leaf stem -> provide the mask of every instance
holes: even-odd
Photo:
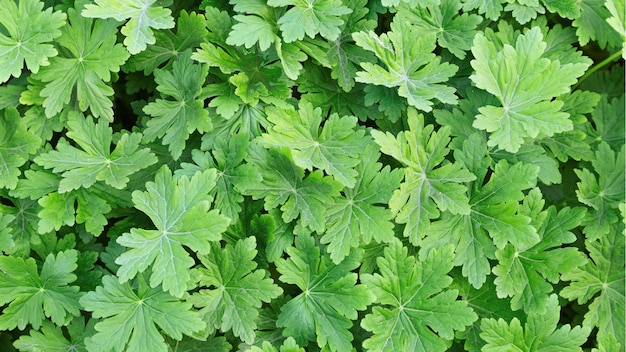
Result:
[[[587,78],[598,70],[602,68],[621,56],[622,52],[621,50],[620,50],[615,53],[601,62],[597,64],[587,71],[579,80],[572,90],[572,91],[577,89],[581,84]]]

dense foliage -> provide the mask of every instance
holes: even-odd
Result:
[[[180,0],[0,0],[0,351],[166,352],[171,351],[581,351],[625,351],[625,195],[624,0]]]

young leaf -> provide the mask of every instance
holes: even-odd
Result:
[[[43,10],[45,3],[37,0],[22,0],[17,3],[13,0],[1,0],[0,5],[0,24],[3,30],[0,34],[0,84],[8,81],[11,76],[20,77],[25,62],[28,69],[33,73],[37,73],[41,67],[49,64],[48,59],[57,55],[57,51],[50,42],[61,35],[59,28],[65,24],[66,15],[60,11],[55,11],[50,7]]]
[[[284,7],[291,6],[278,20],[284,41],[288,43],[304,39],[305,33],[308,37],[313,38],[319,33],[322,37],[331,41],[336,40],[340,33],[339,27],[344,23],[340,16],[348,14],[353,11],[349,8],[344,6],[340,0],[268,0],[267,5],[275,7]]]
[[[132,287],[130,283],[121,284],[115,276],[105,276],[102,280],[102,285],[81,297],[80,304],[86,310],[92,312],[93,318],[104,318],[95,325],[96,333],[86,341],[87,349],[92,352],[104,352],[115,351],[140,352],[144,351],[167,352],[168,350],[162,334],[157,327],[165,334],[177,340],[182,340],[183,334],[191,335],[204,329],[206,325],[202,320],[197,312],[193,311],[191,303],[183,302],[167,293],[160,287],[151,288],[145,281],[143,275],[139,275],[136,288]]]
[[[73,99],[77,100],[79,109],[84,112],[89,108],[93,117],[101,117],[113,122],[113,104],[110,97],[114,94],[113,89],[105,83],[111,81],[111,72],[119,72],[121,65],[125,63],[129,55],[121,44],[116,44],[117,25],[115,21],[93,20],[81,16],[73,9],[68,9],[68,24],[61,29],[62,34],[57,40],[62,54],[50,59],[50,65],[43,68],[33,77],[46,83],[45,87],[40,93],[45,99],[43,103],[47,117],[52,117],[63,110]]]
[[[201,172],[215,168],[217,177],[215,191],[215,208],[220,209],[221,213],[234,221],[239,218],[241,203],[245,200],[239,191],[261,181],[262,177],[252,164],[242,163],[247,153],[249,142],[249,136],[246,132],[231,136],[228,140],[221,137],[215,143],[211,151],[203,153],[198,150],[192,150],[192,159],[195,164],[181,163],[181,168],[175,171],[175,177],[185,176],[192,177],[197,171]]]
[[[29,323],[35,329],[39,329],[45,318],[50,318],[56,325],[66,325],[73,316],[80,316],[80,306],[78,302],[80,295],[78,286],[69,286],[77,277],[73,273],[77,267],[78,252],[72,249],[55,254],[50,254],[46,257],[40,272],[34,259],[30,258],[26,259],[8,256],[0,256],[0,305],[5,307],[0,315],[0,330],[11,330],[16,327],[23,331]]]
[[[473,124],[476,128],[490,132],[488,144],[513,153],[518,151],[521,145],[530,140],[553,135],[557,133],[573,129],[573,123],[568,119],[569,114],[559,111],[564,103],[553,98],[569,91],[569,86],[575,83],[588,67],[590,63],[562,64],[557,60],[552,60],[542,57],[547,47],[539,27],[535,27],[518,37],[515,47],[505,43],[502,50],[497,50],[495,45],[481,33],[476,35],[472,49],[475,59],[470,62],[476,72],[469,77],[478,87],[488,91],[499,99],[502,106],[484,106],[479,109],[480,113]],[[504,72],[501,67],[508,67]]]
[[[402,170],[398,169],[391,171],[388,166],[382,168],[382,164],[377,162],[380,157],[378,150],[375,145],[369,144],[364,150],[361,163],[357,165],[355,169],[358,173],[354,187],[343,189],[344,196],[337,198],[327,210],[327,229],[321,239],[321,243],[328,244],[327,250],[334,263],[338,264],[349,254],[352,249],[361,245],[370,243],[372,238],[379,242],[390,242],[394,237],[394,225],[392,221],[393,214],[387,209],[382,206],[388,202],[394,190],[398,188],[403,176]]]
[[[28,131],[26,126],[18,111],[13,108],[7,108],[0,111],[0,188],[4,188],[13,189],[17,186],[18,178],[21,174],[20,167],[29,159],[29,155],[36,153],[42,141],[37,136]]]
[[[569,325],[564,325],[557,329],[560,316],[560,309],[556,295],[551,295],[547,304],[546,311],[542,313],[530,313],[523,328],[519,319],[513,318],[509,324],[504,319],[482,319],[481,324],[482,333],[480,335],[487,343],[481,350],[485,352],[546,351],[584,351],[580,346],[585,343],[591,330],[587,327],[581,327],[577,326],[573,328]]]
[[[589,252],[590,260],[586,265],[564,274],[562,280],[572,282],[560,292],[561,296],[569,300],[577,300],[579,304],[585,304],[591,302],[588,306],[588,311],[585,315],[583,325],[590,328],[598,326],[598,339],[602,340],[604,336],[611,334],[615,336],[618,341],[624,341],[626,328],[625,321],[626,310],[625,303],[625,266],[623,225],[614,227],[605,235],[594,241],[589,240],[585,241],[585,246]]]
[[[477,178],[459,163],[449,163],[445,158],[449,151],[447,147],[450,140],[450,128],[445,126],[435,132],[432,125],[424,126],[423,116],[411,109],[408,117],[409,131],[400,132],[396,138],[390,132],[384,133],[373,129],[371,133],[383,153],[391,156],[406,166],[404,182],[400,185],[400,189],[395,191],[389,202],[389,207],[396,217],[397,222],[406,224],[404,234],[413,244],[417,244],[429,225],[430,219],[438,217],[441,211],[449,211],[454,214],[467,215],[471,212],[466,186],[462,184]]]
[[[417,27],[404,20],[391,22],[391,32],[378,36],[374,31],[353,33],[353,37],[357,44],[363,48],[374,53],[385,66],[376,65],[366,62],[360,64],[364,71],[357,72],[356,82],[368,83],[392,88],[397,87],[399,96],[406,98],[410,105],[420,110],[428,112],[432,110],[433,99],[449,104],[456,104],[457,98],[454,94],[455,88],[439,84],[445,82],[457,72],[457,66],[446,63],[441,63],[441,58],[432,53],[436,46],[436,37],[434,33],[422,34]]]
[[[563,208],[557,213],[556,208],[553,206],[547,209],[547,215],[538,231],[541,241],[531,247],[516,247],[508,244],[504,249],[495,252],[500,264],[493,268],[493,272],[496,276],[495,283],[497,287],[498,298],[511,297],[511,306],[514,311],[523,308],[527,314],[544,312],[549,302],[549,295],[553,290],[551,283],[555,284],[559,282],[560,276],[570,272],[586,262],[585,256],[574,247],[562,247],[562,245],[574,242],[577,237],[569,231],[578,226],[585,215],[585,208]]]
[[[261,140],[266,146],[286,147],[290,149],[294,161],[297,166],[310,170],[317,168],[324,170],[342,184],[348,187],[355,187],[357,172],[353,168],[359,164],[362,150],[371,140],[365,133],[364,129],[357,129],[357,118],[353,116],[346,116],[340,117],[336,114],[332,114],[324,123],[322,128],[322,112],[320,108],[315,108],[309,103],[300,103],[298,112],[294,109],[282,109],[270,106],[266,110],[268,120],[274,124],[268,133],[262,135]]]
[[[626,97],[623,93],[620,97],[609,100],[606,95],[602,95],[599,102],[591,114],[591,121],[587,122],[583,127],[583,131],[587,134],[590,143],[599,143],[606,142],[614,151],[618,152],[625,143],[626,135],[621,132],[625,130],[626,120]],[[592,156],[589,160],[593,159]]]
[[[129,181],[128,177],[139,170],[158,162],[156,157],[148,148],[138,149],[142,137],[141,133],[123,133],[112,152],[111,147],[113,136],[112,130],[105,121],[99,120],[96,124],[92,118],[84,118],[80,116],[72,116],[67,123],[69,131],[65,134],[74,141],[81,149],[74,147],[63,139],[58,142],[57,149],[41,154],[34,159],[36,163],[56,173],[61,173],[63,178],[59,184],[59,194],[82,188],[88,188],[98,181],[103,181],[107,184],[118,189],[124,189]]]
[[[250,195],[255,199],[263,199],[266,211],[281,206],[282,218],[285,222],[289,222],[300,216],[303,225],[320,233],[324,232],[326,207],[333,202],[333,197],[337,196],[342,186],[329,177],[325,177],[319,169],[312,172],[305,177],[303,170],[295,165],[287,155],[274,148],[267,150],[257,145],[251,145],[247,160],[257,166],[264,180],[241,190],[245,194]]]
[[[112,209],[105,198],[107,196],[93,189],[80,189],[78,190],[64,193],[52,192],[40,198],[38,202],[42,209],[38,214],[39,219],[37,232],[41,234],[59,230],[63,226],[74,226],[76,223],[85,224],[85,230],[95,235],[100,235],[108,221],[105,215],[109,213]]]
[[[255,237],[249,237],[244,240],[238,240],[234,247],[228,243],[223,250],[217,242],[211,245],[212,249],[208,255],[199,257],[203,267],[199,267],[196,272],[201,286],[208,288],[193,294],[189,300],[196,307],[201,308],[200,313],[208,323],[209,334],[216,329],[226,332],[232,330],[233,334],[249,344],[253,343],[255,339],[256,321],[263,302],[268,303],[282,293],[282,289],[276,285],[265,270],[261,269],[256,270],[257,264],[254,260],[257,254]]]
[[[117,275],[121,282],[126,282],[151,266],[150,285],[155,288],[161,283],[163,290],[170,292],[173,296],[180,297],[192,286],[189,270],[195,262],[183,246],[203,255],[210,252],[210,242],[219,240],[229,224],[229,219],[220,214],[218,210],[211,210],[212,197],[209,195],[215,186],[216,175],[214,170],[196,173],[192,178],[183,177],[175,181],[168,167],[164,166],[156,173],[155,181],[146,183],[147,192],[134,191],[132,196],[135,207],[150,217],[157,229],[155,230],[133,228],[117,239],[118,244],[132,248],[118,257],[115,262],[120,265]]]
[[[121,33],[126,36],[124,43],[128,50],[132,54],[136,54],[146,49],[147,45],[154,44],[156,40],[152,28],[157,29],[166,29],[174,27],[175,24],[170,10],[159,6],[153,6],[157,0],[95,0],[95,4],[86,4],[80,15],[85,17],[100,18],[112,18],[119,22],[129,20],[121,29]]]
[[[169,97],[174,99],[159,99],[144,106],[143,111],[152,116],[144,130],[144,139],[150,142],[158,137],[163,139],[163,144],[168,145],[172,156],[176,160],[180,157],[190,134],[197,130],[202,133],[211,129],[212,125],[208,115],[208,111],[204,109],[204,100],[200,96],[204,82],[208,73],[208,66],[194,63],[191,59],[191,51],[184,51],[175,62],[171,70],[156,69],[154,73],[158,90],[164,98]]]
[[[445,351],[447,347],[446,341],[452,340],[456,331],[462,331],[478,318],[466,302],[457,300],[458,291],[446,289],[453,280],[446,274],[452,269],[453,252],[451,246],[445,246],[431,251],[425,261],[418,261],[407,253],[407,250],[397,238],[384,251],[384,256],[377,259],[380,273],[362,275],[361,280],[376,297],[376,304],[360,323],[363,328],[374,334],[362,343],[365,348],[378,351],[416,351],[424,352]]]
[[[350,351],[352,347],[351,343],[353,336],[348,329],[352,326],[352,320],[356,320],[358,316],[357,311],[364,310],[375,298],[372,293],[368,291],[364,285],[357,284],[357,274],[350,272],[360,266],[358,255],[352,255],[347,257],[338,265],[331,264],[327,256],[320,256],[320,249],[316,244],[313,238],[307,235],[298,235],[295,241],[295,247],[287,248],[288,259],[280,259],[276,261],[276,267],[281,276],[280,281],[297,286],[302,292],[282,306],[279,318],[276,322],[277,326],[285,328],[283,335],[293,337],[299,345],[306,346],[309,341],[316,340],[320,348],[327,346],[332,351]]]

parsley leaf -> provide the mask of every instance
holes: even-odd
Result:
[[[363,342],[363,346],[368,349],[382,351],[445,351],[448,346],[445,342],[453,339],[455,331],[462,331],[478,318],[466,302],[457,300],[458,290],[445,290],[453,280],[446,274],[452,269],[453,252],[451,246],[445,246],[431,251],[425,261],[417,261],[415,257],[408,255],[407,250],[397,238],[384,250],[384,256],[377,258],[380,273],[362,275],[361,280],[376,297],[375,305],[372,310],[361,322],[362,327],[374,334]]]
[[[154,72],[157,89],[161,94],[163,98],[172,97],[173,99],[157,99],[143,107],[143,111],[154,118],[147,121],[144,133],[144,139],[149,143],[158,137],[163,139],[163,144],[168,146],[172,156],[176,160],[180,157],[190,134],[197,130],[202,133],[211,129],[212,125],[208,112],[204,107],[204,100],[199,97],[202,91],[202,87],[208,74],[208,66],[196,64],[191,59],[191,51],[184,51],[175,62],[171,70],[156,69]]]
[[[95,0],[95,4],[86,4],[80,15],[85,17],[100,18],[112,18],[118,21],[129,21],[121,28],[121,33],[126,36],[124,43],[128,50],[132,54],[136,54],[146,49],[148,44],[154,44],[156,40],[152,28],[157,29],[165,29],[174,27],[175,24],[170,10],[159,6],[153,6],[157,0]]]
[[[4,29],[0,33],[0,84],[8,81],[11,76],[20,77],[25,62],[28,69],[33,73],[37,73],[41,67],[49,64],[48,58],[55,57],[59,53],[50,42],[61,35],[59,28],[65,24],[66,15],[60,11],[53,12],[53,8],[48,8],[42,11],[45,3],[37,0],[22,0],[17,3],[13,0],[1,0],[0,5],[0,28]]]
[[[249,237],[244,240],[240,240],[233,246],[228,243],[223,250],[216,242],[211,245],[212,249],[208,255],[199,257],[203,266],[195,270],[201,286],[209,288],[193,294],[189,301],[197,307],[201,308],[200,313],[208,323],[209,333],[219,328],[222,332],[232,330],[234,335],[241,338],[244,342],[251,343],[255,340],[255,332],[257,325],[255,321],[259,314],[262,302],[268,302],[282,294],[282,289],[278,287],[263,269],[256,270],[257,264],[254,260],[257,254],[255,237]]]
[[[477,178],[459,163],[451,163],[444,159],[449,152],[447,146],[450,140],[450,128],[445,126],[435,132],[433,125],[424,125],[423,116],[414,110],[410,110],[408,118],[409,130],[401,132],[395,138],[391,133],[372,130],[371,134],[383,153],[391,156],[405,165],[405,171],[404,182],[400,185],[400,189],[395,191],[389,201],[389,207],[394,214],[397,222],[406,224],[404,234],[413,244],[417,244],[429,225],[430,219],[438,217],[441,211],[449,211],[454,214],[466,215],[470,213],[469,199],[466,194],[468,188],[462,184]]]
[[[121,284],[116,277],[112,276],[103,277],[101,286],[81,297],[80,303],[83,308],[92,313],[93,318],[104,318],[95,325],[97,333],[87,339],[86,344],[89,351],[97,352],[120,351],[137,352],[144,351],[167,352],[168,350],[161,331],[177,340],[182,340],[183,334],[190,335],[200,331],[207,326],[202,320],[197,312],[191,310],[191,303],[183,302],[163,291],[160,286],[152,288],[146,283],[142,275],[138,275],[137,286],[133,287],[130,283]]]
[[[156,174],[155,181],[146,183],[147,192],[133,191],[133,201],[135,207],[150,217],[156,227],[155,230],[133,228],[117,239],[118,243],[131,249],[118,257],[115,262],[120,265],[117,275],[121,282],[126,282],[151,266],[150,285],[155,288],[161,283],[163,289],[180,298],[192,285],[189,269],[196,263],[183,246],[203,255],[210,252],[210,242],[219,240],[229,224],[229,219],[220,214],[218,210],[211,209],[212,198],[209,194],[215,186],[216,175],[214,170],[196,173],[192,178],[182,177],[175,181],[168,167],[164,165]]]
[[[268,121],[274,124],[268,133],[262,135],[261,140],[265,145],[289,148],[294,161],[297,166],[310,170],[317,168],[324,170],[342,184],[351,188],[355,185],[357,173],[353,168],[360,163],[360,154],[370,140],[363,129],[356,129],[358,119],[353,116],[346,116],[340,117],[336,114],[332,114],[320,127],[323,119],[321,108],[315,108],[309,103],[300,103],[298,112],[294,109],[282,109],[270,106],[266,110]]]
[[[514,46],[505,43],[501,50],[481,33],[476,35],[472,49],[475,59],[470,62],[476,72],[469,78],[480,88],[486,90],[498,98],[502,106],[485,106],[480,108],[473,126],[491,133],[488,142],[489,147],[495,146],[510,152],[517,152],[521,145],[533,139],[554,135],[556,133],[573,129],[573,123],[568,119],[569,114],[560,111],[563,102],[551,99],[569,91],[569,86],[575,83],[588,67],[590,63],[562,64],[557,60],[552,60],[542,57],[547,47],[539,27],[534,27],[525,34],[519,36]],[[500,69],[507,66],[505,71]]]
[[[320,248],[316,246],[315,240],[309,235],[298,235],[295,240],[295,247],[289,247],[286,251],[289,256],[287,259],[279,259],[275,262],[277,270],[281,274],[280,281],[297,286],[302,292],[281,307],[281,312],[277,321],[277,326],[285,328],[283,335],[293,337],[299,345],[306,346],[309,341],[316,340],[320,348],[329,347],[331,351],[351,351],[351,343],[353,336],[348,329],[352,326],[352,320],[357,319],[357,311],[366,309],[369,304],[374,300],[374,295],[361,284],[357,284],[357,274],[350,272],[360,265],[357,255],[348,256],[340,263],[336,265],[332,264],[326,256],[320,254]]]
[[[445,82],[457,72],[458,67],[448,63],[441,63],[441,58],[432,53],[436,46],[436,37],[434,33],[421,33],[417,27],[404,20],[391,22],[391,32],[378,36],[374,31],[353,33],[353,37],[357,44],[363,48],[374,53],[386,67],[366,62],[360,64],[364,71],[357,72],[356,82],[368,83],[393,88],[398,86],[398,94],[407,99],[409,105],[426,112],[432,111],[432,99],[436,99],[443,103],[456,104],[457,98],[454,94],[455,88],[439,84]]]
[[[56,325],[65,325],[71,320],[71,316],[80,316],[80,307],[77,301],[80,297],[78,286],[68,286],[78,277],[73,273],[77,267],[78,252],[74,250],[69,250],[55,254],[50,254],[46,257],[40,272],[34,259],[30,258],[26,259],[9,256],[0,256],[0,306],[8,304],[0,315],[0,329],[4,330],[18,328],[22,331],[29,323],[35,330],[41,327],[46,318],[50,318]]]
[[[57,149],[41,154],[34,159],[36,163],[57,173],[61,173],[62,179],[59,184],[59,193],[63,193],[81,188],[88,188],[98,181],[103,181],[107,184],[118,189],[123,189],[128,184],[130,175],[144,168],[157,162],[155,155],[147,148],[140,149],[141,133],[123,133],[112,152],[111,147],[113,136],[112,130],[105,121],[101,120],[95,123],[92,118],[84,118],[79,115],[70,117],[66,124],[69,130],[66,135],[74,141],[81,149],[72,146],[64,138],[57,143]]]

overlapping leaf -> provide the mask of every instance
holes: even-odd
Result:
[[[86,344],[89,351],[96,352],[122,351],[133,352],[151,351],[158,352],[168,352],[168,347],[165,342],[163,333],[177,340],[182,340],[183,334],[191,335],[200,331],[206,326],[198,313],[191,310],[191,303],[183,302],[167,293],[159,285],[151,289],[141,273],[137,280],[137,286],[133,287],[130,283],[121,284],[115,276],[105,276],[102,281],[103,286],[98,286],[95,291],[88,292],[80,300],[81,307],[91,312],[93,317],[102,319],[95,326],[96,333],[88,339]]]
[[[396,222],[406,224],[404,234],[412,243],[417,244],[426,232],[431,219],[438,217],[441,211],[448,211],[453,214],[468,215],[471,210],[465,182],[473,181],[477,178],[459,163],[450,163],[445,158],[449,151],[447,147],[450,140],[450,128],[445,126],[435,132],[432,125],[424,125],[423,116],[418,114],[414,109],[408,115],[409,130],[400,132],[396,138],[389,132],[385,133],[375,130],[371,132],[376,142],[381,148],[382,152],[391,156],[405,165],[405,176],[399,190],[395,191],[389,202],[389,207],[396,217]]]
[[[357,284],[357,274],[350,272],[359,266],[358,255],[352,255],[346,258],[338,265],[333,265],[326,256],[321,254],[313,238],[307,235],[298,235],[295,241],[295,246],[287,249],[288,258],[276,260],[276,268],[281,275],[279,279],[283,282],[298,286],[302,292],[281,307],[281,312],[277,321],[277,326],[285,328],[283,334],[294,338],[299,345],[306,346],[309,341],[316,341],[320,348],[328,347],[332,351],[350,351],[352,344],[353,336],[349,329],[352,325],[352,321],[358,318],[357,311],[364,310],[374,299],[373,295],[363,284]]]
[[[12,0],[1,0],[0,5],[0,25],[4,29],[0,34],[0,83],[6,82],[11,76],[20,77],[24,64],[33,73],[37,73],[41,67],[49,64],[49,58],[56,56],[58,52],[51,42],[62,34],[59,29],[65,24],[66,15],[60,11],[54,11],[50,6],[44,10],[45,3],[38,0],[23,0],[16,2]]]
[[[133,192],[133,201],[135,207],[150,217],[156,227],[154,230],[134,228],[117,239],[118,243],[131,249],[119,256],[115,262],[120,265],[117,275],[123,283],[151,267],[150,284],[153,288],[162,285],[162,289],[179,298],[192,286],[189,269],[196,263],[184,247],[200,254],[208,254],[210,250],[210,242],[219,240],[229,224],[229,219],[220,214],[218,210],[211,209],[212,198],[209,194],[215,186],[215,170],[196,173],[192,178],[182,177],[175,181],[168,167],[164,166],[156,173],[155,181],[146,183],[147,192],[137,191]]]
[[[256,269],[257,264],[254,260],[257,254],[255,237],[248,237],[247,239],[238,241],[234,246],[227,244],[223,250],[218,244],[214,243],[209,255],[199,257],[203,266],[197,269],[200,285],[207,288],[196,293],[188,300],[201,309],[200,313],[208,323],[209,331],[220,329],[223,333],[232,330],[233,334],[247,343],[251,343],[255,340],[256,320],[263,302],[268,302],[282,294],[282,289],[278,287],[263,269]]]
[[[569,87],[581,76],[588,67],[590,63],[562,64],[557,60],[552,60],[542,57],[547,47],[539,27],[535,27],[518,37],[514,46],[507,44],[500,50],[482,34],[476,35],[472,49],[475,59],[470,62],[476,72],[470,77],[477,87],[488,91],[500,100],[501,106],[486,106],[479,109],[480,113],[473,124],[476,128],[490,132],[488,144],[510,152],[517,152],[522,144],[535,139],[548,136],[573,129],[573,123],[568,119],[569,114],[560,111],[563,103],[553,98],[569,91]]]
[[[361,322],[362,327],[374,334],[363,342],[363,346],[369,350],[386,351],[418,351],[422,352],[447,351],[447,341],[452,340],[455,331],[462,331],[478,318],[466,302],[457,300],[458,291],[447,289],[453,279],[447,275],[452,268],[453,251],[451,245],[432,250],[425,261],[417,261],[415,257],[408,255],[406,248],[396,238],[384,251],[384,256],[378,258],[377,262],[380,273],[362,275],[361,279],[364,284],[376,297],[375,305],[372,310]]]

